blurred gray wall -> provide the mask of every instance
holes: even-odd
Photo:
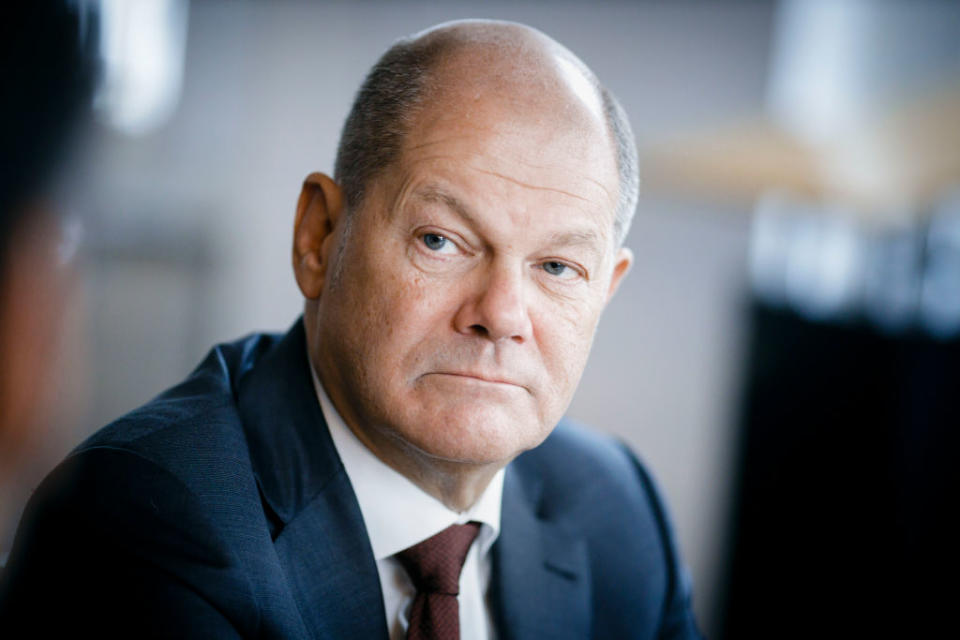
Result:
[[[72,444],[107,420],[139,404],[182,377],[213,343],[255,330],[285,330],[298,315],[302,303],[290,269],[291,224],[301,181],[310,170],[331,171],[338,133],[354,93],[367,68],[396,37],[451,18],[490,17],[522,21],[544,30],[576,52],[623,101],[639,138],[664,137],[675,131],[759,114],[764,99],[772,8],[766,3],[648,2],[551,3],[516,1],[479,3],[377,2],[346,3],[195,2],[190,10],[182,100],[169,123],[145,137],[129,138],[103,128],[89,132],[90,149],[70,172],[75,207],[87,225],[87,249],[84,269],[86,362],[73,365],[88,381],[89,399],[69,412],[77,427]],[[627,243],[636,253],[636,265],[601,323],[592,358],[570,410],[571,416],[626,439],[653,469],[670,503],[681,547],[695,580],[696,609],[707,632],[714,628],[721,545],[727,520],[738,374],[749,224],[745,212],[694,202],[643,199]]]

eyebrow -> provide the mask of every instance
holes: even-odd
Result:
[[[603,240],[599,234],[592,230],[579,230],[554,234],[549,240],[549,246],[561,246],[565,247],[570,246],[599,246],[603,244]]]
[[[466,205],[450,194],[433,185],[427,185],[416,190],[415,195],[427,201],[434,202],[444,205],[455,212],[473,226],[477,226],[479,222]]]
[[[480,227],[479,221],[466,205],[452,195],[433,185],[426,185],[416,190],[414,194],[424,200],[441,204],[452,210],[474,228]],[[605,241],[594,229],[583,229],[555,233],[548,240],[548,246],[566,247],[571,246],[601,246]]]

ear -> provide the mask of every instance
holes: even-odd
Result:
[[[335,227],[342,214],[343,203],[342,190],[330,177],[321,173],[311,173],[304,181],[301,193],[298,201],[295,220],[292,257],[295,276],[299,288],[307,299],[318,299],[323,288],[332,248]]]
[[[621,247],[617,253],[609,288],[605,302],[609,302],[617,290],[620,284],[629,271],[633,261],[633,255],[631,250],[625,247]]]

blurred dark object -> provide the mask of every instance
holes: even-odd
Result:
[[[93,3],[41,2],[18,2],[4,8],[0,32],[0,208],[0,489],[16,479],[24,459],[30,456],[25,443],[44,439],[39,429],[48,423],[47,413],[59,389],[51,380],[63,328],[63,319],[71,291],[66,244],[52,202],[50,182],[68,148],[72,132],[90,99],[96,73]],[[0,526],[9,514],[0,491]]]
[[[40,0],[33,2],[17,2],[4,9],[4,19],[0,25],[0,83],[0,147],[3,155],[0,176],[0,236],[4,245],[17,217],[22,215],[30,201],[39,195],[63,151],[79,110],[89,102],[96,71],[94,20],[89,11],[83,12],[74,3]]]
[[[751,249],[751,272],[754,296],[741,422],[737,500],[729,560],[724,639],[765,637],[776,627],[776,637],[930,637],[951,626],[953,590],[942,585],[955,574],[958,530],[951,512],[956,504],[960,376],[960,195],[953,194],[911,224],[882,227],[865,224],[840,211],[827,212],[782,199],[766,199],[757,210]]]
[[[723,637],[729,639],[772,637],[934,637],[936,632],[953,627],[955,589],[943,586],[956,575],[956,545],[960,535],[954,516],[958,479],[958,390],[960,386],[960,339],[939,340],[919,331],[885,334],[864,321],[828,323],[808,320],[794,312],[757,303],[752,312],[753,330],[743,414],[738,505],[730,567]]]

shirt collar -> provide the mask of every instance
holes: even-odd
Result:
[[[389,557],[441,531],[451,525],[475,521],[482,524],[478,539],[480,554],[486,554],[499,534],[504,474],[504,469],[499,470],[476,503],[468,510],[461,513],[451,510],[376,457],[346,425],[327,395],[311,363],[311,371],[314,388],[336,450],[342,462],[357,498],[376,560]]]

